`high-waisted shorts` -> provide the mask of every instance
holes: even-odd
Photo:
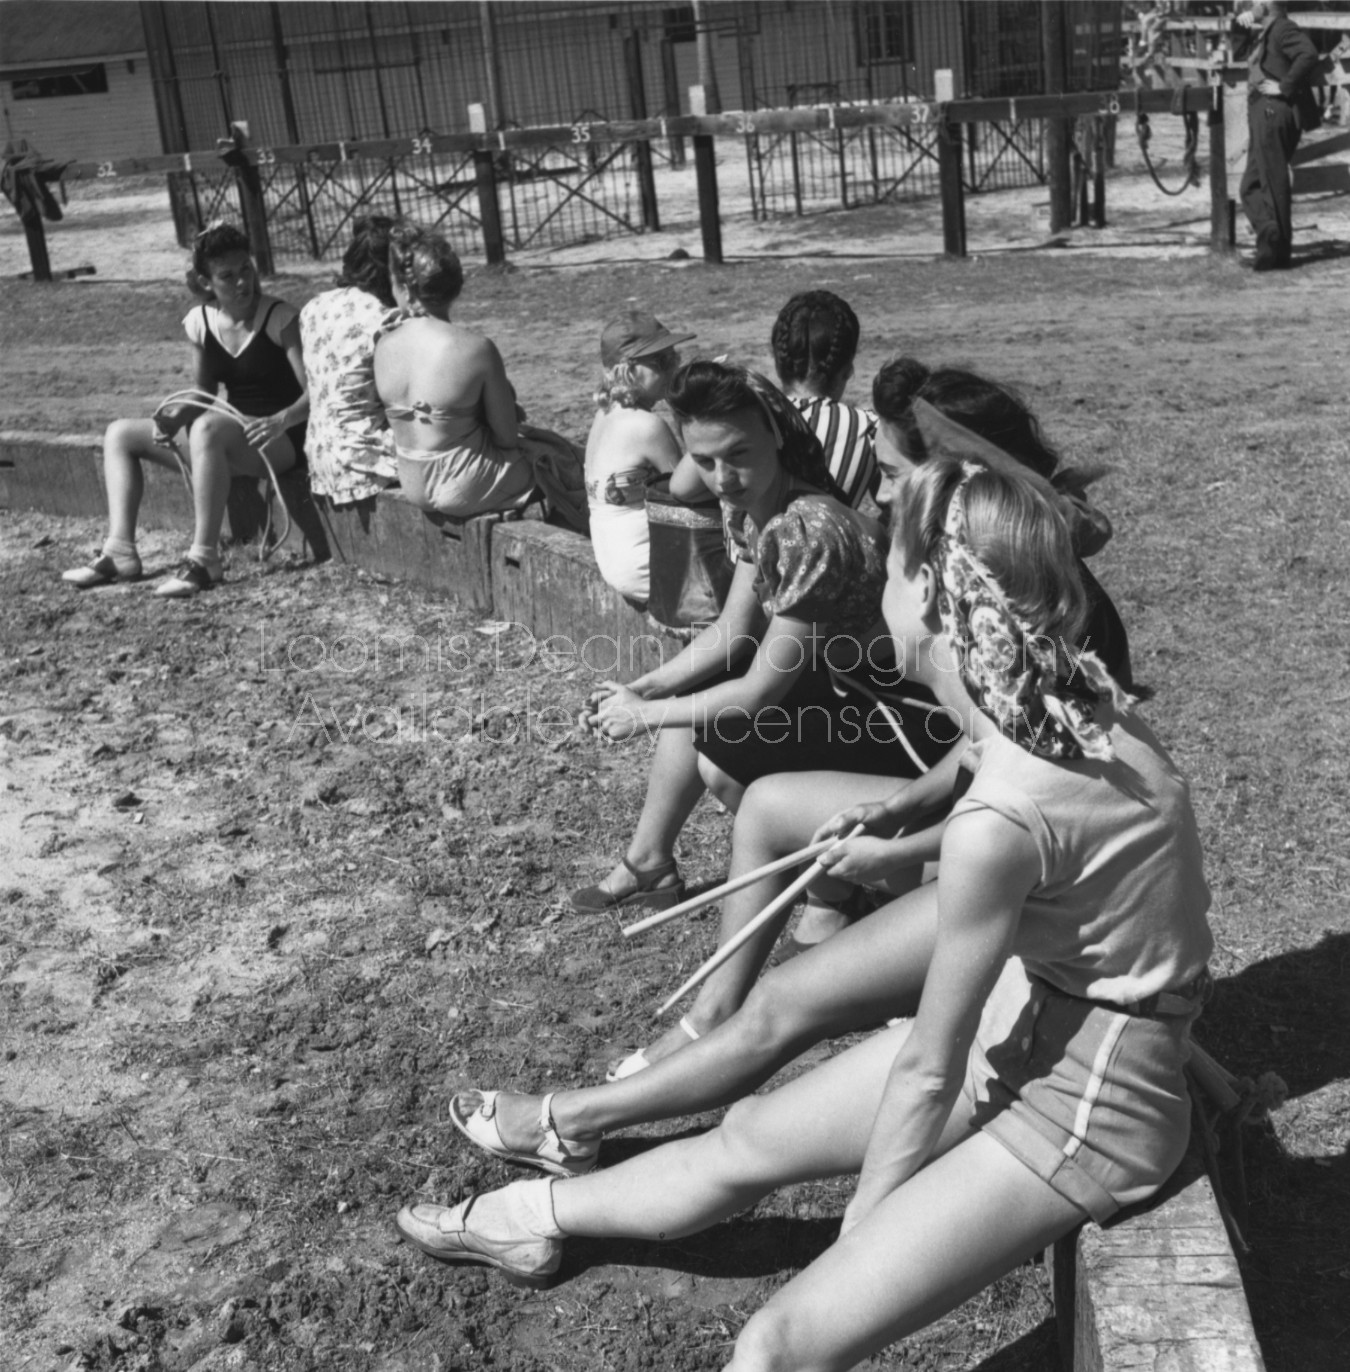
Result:
[[[1047,1183],[1099,1222],[1156,1191],[1176,1169],[1188,1145],[1191,1107],[1183,1070],[1190,1053],[1190,1027],[1201,1006],[1197,996],[1189,1013],[1149,1016],[1127,1013],[1066,994],[1027,974],[1020,960],[1010,959],[986,1006],[969,1060],[963,1094],[975,1125],[994,1138]]]

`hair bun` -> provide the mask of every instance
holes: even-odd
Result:
[[[904,396],[911,401],[920,394],[932,375],[932,370],[913,357],[903,356],[893,359],[887,366],[888,379],[897,398]]]

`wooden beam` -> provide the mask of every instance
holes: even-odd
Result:
[[[1341,163],[1327,166],[1295,166],[1293,173],[1293,191],[1294,195],[1336,193],[1350,193],[1350,164]]]
[[[906,101],[854,106],[826,106],[662,118],[586,122],[584,141],[574,137],[581,125],[561,125],[400,138],[323,142],[307,145],[245,148],[244,155],[252,162],[267,165],[388,159],[430,153],[463,155],[589,142],[612,143],[697,136],[744,139],[749,122],[761,134],[819,133],[841,129],[928,127],[943,117],[962,124],[1029,119],[1073,118],[1085,114],[1200,111],[1210,109],[1213,97],[1207,86],[1195,85],[1172,91],[1110,91],[955,101],[944,107],[935,102]],[[156,173],[187,172],[219,166],[217,152],[213,149],[70,164],[63,179],[74,181]]]
[[[1350,151],[1350,132],[1343,133],[1304,143],[1296,150],[1290,161],[1291,165],[1297,167],[1313,161],[1318,161],[1333,154]],[[1350,23],[1350,14],[1346,19]]]

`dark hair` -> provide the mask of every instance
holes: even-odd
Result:
[[[880,418],[896,424],[903,434],[910,459],[922,463],[928,456],[912,412],[913,401],[921,398],[950,419],[971,430],[1047,480],[1053,479],[1061,466],[1058,452],[1044,439],[1038,421],[1023,400],[1008,387],[964,369],[945,367],[931,371],[911,357],[898,357],[886,363],[878,372],[873,385],[873,407]]]
[[[685,364],[674,373],[665,399],[680,428],[690,421],[724,419],[750,410],[760,417],[768,430],[779,439],[778,458],[783,468],[791,475],[821,489],[845,503],[843,493],[830,472],[823,447],[794,405],[762,375],[740,366],[700,359]]]
[[[841,298],[826,289],[795,294],[782,308],[773,326],[771,340],[777,373],[782,384],[804,383],[816,391],[829,391],[854,361],[860,336],[860,327],[855,311]]]
[[[192,293],[202,299],[214,300],[214,292],[202,283],[201,278],[209,277],[211,262],[237,252],[251,255],[250,243],[245,234],[237,226],[227,223],[213,223],[197,234],[193,240],[191,262],[187,275],[187,284]]]
[[[392,307],[394,303],[390,279],[390,248],[394,231],[400,221],[385,215],[369,215],[355,221],[351,241],[343,256],[342,270],[335,283],[340,287],[356,288],[374,296],[384,305]]]
[[[445,238],[410,224],[402,224],[396,228],[392,236],[390,259],[391,275],[405,287],[414,303],[450,305],[462,291],[464,276],[459,258]]]

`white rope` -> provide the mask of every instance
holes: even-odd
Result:
[[[247,427],[251,417],[245,415],[224,398],[196,387],[188,387],[170,394],[157,406],[152,418],[158,428],[160,414],[172,406],[191,406],[234,420],[243,428]],[[285,541],[291,530],[290,515],[275,471],[262,446],[254,449],[263,462],[285,522],[283,531],[274,541],[270,537],[272,530],[272,508],[269,500],[258,560],[264,560]],[[191,470],[179,449],[175,438],[169,438],[168,446],[178,461],[180,472],[188,491],[192,492]]]
[[[856,678],[845,673],[834,671],[833,675],[858,691],[878,708],[912,761],[923,775],[931,769],[917,754],[907,737],[897,712],[875,692]],[[943,707],[930,705],[919,700],[907,697],[900,697],[901,703],[925,710],[931,715],[942,711]]]

